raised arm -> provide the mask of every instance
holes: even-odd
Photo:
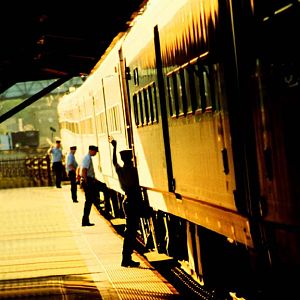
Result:
[[[117,164],[117,158],[116,151],[117,145],[117,141],[113,139],[114,138],[110,136],[109,138],[109,142],[112,144],[113,148],[113,165],[116,166]]]
[[[47,153],[50,155],[52,153],[53,147],[52,145],[48,150]]]

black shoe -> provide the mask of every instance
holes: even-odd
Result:
[[[73,200],[74,203],[78,203],[78,200]]]
[[[121,264],[122,267],[138,267],[140,266],[140,262],[138,262],[131,260],[128,261],[124,260],[126,261],[123,260]]]
[[[56,188],[63,188],[61,186],[57,186]]]
[[[94,226],[96,224],[92,223],[82,223],[82,226]]]

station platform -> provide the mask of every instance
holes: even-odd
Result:
[[[53,187],[38,187],[7,189],[0,189],[0,216],[1,220],[0,233],[0,299],[70,299],[74,300],[81,299],[95,300],[100,299],[184,299],[172,284],[165,279],[158,271],[154,269],[144,257],[138,253],[134,253],[133,259],[141,263],[139,268],[127,268],[121,267],[121,256],[123,241],[123,237],[118,234],[110,223],[93,206],[90,216],[90,220],[96,226],[86,227],[81,227],[81,221],[85,199],[82,190],[78,191],[78,203],[72,203],[70,185],[63,185],[61,189]]]

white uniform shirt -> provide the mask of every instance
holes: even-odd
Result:
[[[95,178],[95,174],[93,164],[92,158],[89,153],[83,158],[81,165],[81,168],[83,168],[87,169],[87,177],[90,177]]]

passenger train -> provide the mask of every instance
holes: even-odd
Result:
[[[65,148],[77,144],[77,160],[87,153],[89,144],[97,144],[100,152],[93,158],[97,177],[106,183],[110,190],[112,200],[104,206],[113,219],[122,217],[121,202],[123,194],[112,164],[112,147],[107,138],[112,135],[118,142],[118,150],[132,149],[145,200],[152,209],[151,215],[141,219],[141,237],[148,250],[174,258],[186,273],[202,286],[224,295],[224,299],[267,299],[284,299],[295,286],[294,278],[299,278],[300,253],[299,248],[300,166],[297,142],[299,135],[300,88],[299,83],[300,70],[298,34],[300,26],[299,1],[289,0],[268,1],[250,0],[241,1],[223,0],[149,0],[135,16],[126,32],[119,33],[81,86],[61,99],[58,108],[62,142]]]

